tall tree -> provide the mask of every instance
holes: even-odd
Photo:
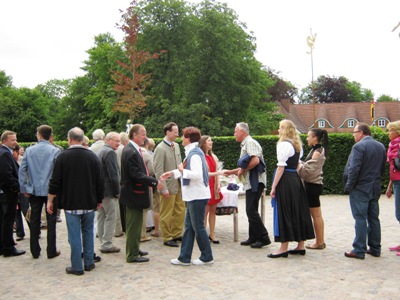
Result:
[[[135,11],[136,1],[133,1],[130,6],[122,16],[123,23],[118,27],[125,33],[124,42],[124,53],[126,57],[126,62],[119,60],[116,62],[122,67],[122,71],[113,70],[113,78],[116,83],[114,87],[115,90],[118,94],[119,101],[114,104],[114,110],[127,114],[131,119],[135,119],[139,115],[143,108],[143,107],[147,105],[146,101],[149,96],[144,94],[145,89],[149,83],[150,78],[150,74],[143,74],[139,71],[142,64],[153,58],[159,58],[160,53],[155,53],[151,54],[146,51],[141,51],[137,50],[137,42],[140,26],[137,14]]]
[[[97,128],[101,128],[105,131],[116,130],[119,128],[124,128],[126,123],[127,115],[122,114],[113,110],[114,106],[118,99],[114,87],[111,70],[119,70],[119,66],[116,62],[123,57],[123,52],[121,44],[116,42],[109,32],[105,34],[101,34],[95,37],[95,45],[87,51],[89,57],[84,63],[86,64],[81,68],[86,71],[85,77],[89,80],[87,83],[90,87],[88,93],[85,98],[85,106],[89,109],[88,132],[92,131]]]
[[[319,76],[314,85],[315,96],[316,102],[321,103],[355,102],[370,101],[373,97],[371,90],[363,89],[359,83],[354,81],[350,82],[346,77],[342,76],[337,77],[323,76]],[[300,103],[312,103],[312,96],[311,83],[308,87],[303,89],[300,97]]]

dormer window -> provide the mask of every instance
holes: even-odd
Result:
[[[318,123],[318,128],[325,128],[326,127],[326,123],[325,120],[319,120]]]
[[[385,128],[386,126],[386,120],[384,119],[379,119],[378,122],[378,127]]]
[[[348,120],[348,128],[354,128],[355,126],[355,120]]]

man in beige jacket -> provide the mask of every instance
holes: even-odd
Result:
[[[181,197],[181,187],[179,179],[168,178],[165,183],[163,188],[160,192],[160,225],[163,236],[164,245],[172,247],[177,247],[180,245],[177,242],[181,240],[184,222],[185,212],[185,205]],[[157,179],[164,173],[178,168],[178,165],[182,162],[180,150],[178,144],[174,142],[179,135],[179,131],[178,127],[175,123],[171,122],[164,126],[163,130],[165,135],[164,139],[155,149],[153,160],[154,171]]]

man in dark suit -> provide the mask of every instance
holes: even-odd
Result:
[[[130,263],[137,263],[150,261],[144,256],[149,253],[140,251],[141,229],[142,231],[143,209],[148,209],[150,205],[149,188],[157,188],[159,191],[162,187],[161,182],[148,174],[141,152],[140,145],[142,145],[147,137],[145,126],[138,124],[134,124],[129,132],[129,142],[123,149],[121,160],[121,187],[120,202],[126,206],[126,260]]]
[[[379,216],[379,200],[381,192],[381,178],[385,172],[386,154],[385,148],[382,143],[375,141],[371,136],[371,132],[369,126],[364,123],[359,123],[354,127],[353,136],[356,143],[353,147],[348,159],[344,172],[344,177],[345,191],[349,192],[352,215],[355,220],[355,231],[356,235],[353,244],[353,251],[343,253],[345,256],[351,258],[364,259],[366,253],[379,258],[381,251],[381,230]],[[367,239],[369,248],[367,250]]]
[[[0,148],[0,255],[4,255],[5,257],[12,256],[18,256],[26,253],[25,251],[16,249],[14,245],[13,234],[13,225],[16,213],[16,208],[19,190],[18,173],[18,165],[12,155],[12,151],[17,143],[16,133],[11,131],[4,131],[1,137],[2,144]]]

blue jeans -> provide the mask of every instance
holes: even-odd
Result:
[[[395,214],[396,218],[400,223],[400,180],[396,180],[398,181],[392,181],[394,194],[395,200]]]
[[[95,213],[96,212],[92,211],[84,214],[76,215],[65,212],[65,214],[68,232],[68,240],[70,245],[71,251],[71,265],[73,270],[78,271],[83,271],[82,260],[82,245],[83,247],[83,251],[84,265],[89,266],[93,264],[94,250],[94,240],[93,236],[94,218]]]
[[[186,202],[185,230],[182,239],[181,251],[178,260],[185,263],[190,263],[194,244],[194,239],[196,239],[199,249],[201,252],[200,260],[204,262],[208,262],[213,260],[212,252],[209,239],[205,228],[204,223],[205,209],[209,199],[203,199],[199,200],[194,200]]]
[[[381,229],[379,217],[379,204],[378,202],[380,195],[374,195],[374,192],[368,193],[353,189],[350,193],[350,204],[353,216],[355,220],[355,238],[353,244],[353,252],[360,257],[364,257],[367,249],[367,236],[368,238],[368,245],[370,248],[371,253],[379,255],[381,252]]]

